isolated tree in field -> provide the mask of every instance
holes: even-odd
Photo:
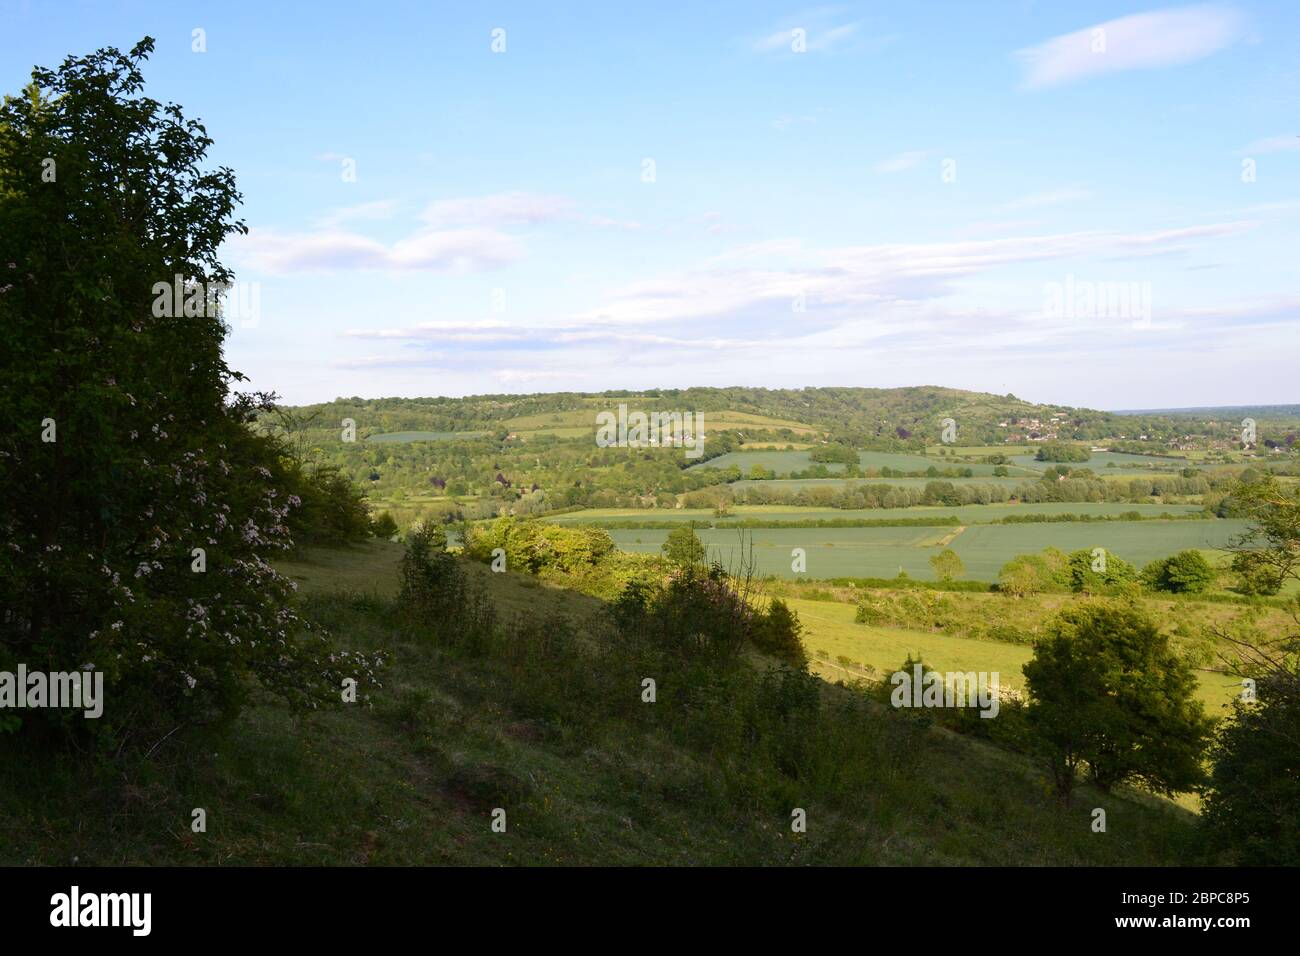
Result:
[[[1202,778],[1200,761],[1212,727],[1195,695],[1197,683],[1191,667],[1174,652],[1154,621],[1136,606],[1114,601],[1094,600],[1063,609],[1047,626],[1046,636],[1035,644],[1034,656],[1023,668],[1030,700],[1026,712],[1033,746],[1047,765],[1058,793],[1067,800],[1082,769],[1091,781],[1105,789],[1130,781],[1166,795],[1194,788]]]
[[[679,566],[686,566],[702,563],[706,557],[706,548],[696,534],[691,523],[671,530],[660,550],[670,562]]]
[[[202,125],[142,94],[141,64],[154,47],[147,37],[126,55],[112,49],[66,60],[57,70],[34,70],[31,87],[0,105],[0,419],[0,486],[13,491],[0,499],[0,580],[4,580],[6,613],[0,619],[0,665],[23,661],[49,670],[74,671],[91,665],[105,674],[105,712],[94,728],[146,743],[159,723],[233,714],[254,678],[294,702],[336,699],[344,676],[366,684],[372,663],[306,636],[290,605],[291,586],[265,559],[289,544],[286,517],[298,502],[283,489],[281,445],[247,427],[266,400],[233,395],[230,386],[241,378],[225,364],[218,290],[232,275],[217,257],[220,244],[245,228],[234,216],[239,197],[231,170],[202,168],[211,141]],[[58,720],[58,713],[28,711],[22,721]],[[158,290],[175,290],[180,275],[184,302]]]
[[[945,548],[944,550],[932,556],[929,561],[931,567],[940,581],[948,582],[961,577],[965,571],[964,565],[959,556],[951,548]]]

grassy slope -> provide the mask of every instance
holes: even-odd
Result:
[[[927,664],[941,671],[975,671],[998,672],[1003,687],[1024,688],[1022,668],[1032,655],[1032,647],[903,628],[872,626],[855,623],[856,605],[837,602],[790,599],[786,602],[798,613],[805,628],[804,641],[815,661],[815,669],[834,679],[845,675],[877,677],[897,669],[909,655],[922,657]],[[1211,716],[1221,716],[1227,703],[1240,692],[1240,684],[1227,676],[1200,670],[1198,696]],[[965,597],[983,599],[989,595],[970,595]],[[827,658],[816,657],[818,651],[826,652]],[[995,602],[1006,602],[1005,598],[994,596]],[[999,606],[989,601],[991,612]],[[847,666],[840,657],[849,658]]]
[[[431,642],[402,635],[385,599],[394,589],[397,546],[378,544],[351,552],[318,552],[282,566],[300,582],[307,610],[347,646],[387,649],[393,661],[372,705],[353,705],[300,720],[272,701],[259,702],[226,737],[178,735],[118,773],[91,774],[83,757],[35,775],[23,759],[0,761],[0,863],[441,864],[759,864],[826,863],[1151,864],[1183,859],[1193,835],[1187,814],[1167,805],[1083,792],[1068,810],[1048,799],[1037,773],[1015,756],[941,730],[909,728],[884,711],[862,731],[880,742],[870,799],[849,811],[828,807],[792,780],[780,807],[738,800],[744,768],[719,764],[706,753],[671,745],[654,727],[593,715],[589,722],[565,724],[517,711],[488,663],[449,656]],[[557,609],[577,618],[599,609],[594,600],[526,578],[476,569],[505,614],[537,616]],[[492,834],[488,815],[496,805],[508,808],[509,832]],[[808,810],[808,834],[790,833],[789,806]],[[1090,832],[1090,809],[1107,807],[1108,835]],[[194,835],[189,827],[192,807],[207,809],[208,832]]]

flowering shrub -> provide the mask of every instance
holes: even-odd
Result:
[[[286,487],[283,449],[273,440],[253,433],[249,423],[270,397],[232,395],[231,384],[242,378],[226,366],[221,349],[227,330],[211,292],[191,314],[157,315],[153,285],[181,274],[206,289],[231,277],[215,255],[222,240],[245,227],[231,217],[239,199],[230,170],[199,168],[210,142],[200,124],[184,119],[179,108],[142,97],[139,65],[153,47],[147,38],[126,56],[113,49],[66,61],[57,71],[37,70],[25,96],[5,99],[0,115],[0,349],[0,484],[10,492],[0,499],[0,666],[17,662],[49,670],[94,669],[105,672],[105,711],[95,726],[138,740],[148,724],[234,715],[254,679],[297,704],[338,700],[341,680],[373,681],[376,660],[333,650],[297,618],[291,603],[293,586],[267,560],[290,545],[288,515],[302,503]]]

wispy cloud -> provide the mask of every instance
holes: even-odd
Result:
[[[245,236],[231,240],[232,258],[255,271],[278,275],[368,270],[422,271],[464,274],[502,267],[521,258],[524,253],[522,244],[513,236],[491,229],[422,230],[392,243],[385,243],[359,234],[338,229],[328,229],[311,233],[291,233],[254,229]]]
[[[319,228],[332,229],[339,227],[348,222],[361,221],[378,221],[390,219],[394,216],[398,208],[398,203],[394,200],[389,199],[358,204],[337,209],[323,215],[318,219],[316,224]]]
[[[466,197],[440,200],[432,203],[423,211],[420,219],[433,228],[532,226],[557,223],[584,225],[600,228],[638,229],[639,223],[582,211],[573,200],[562,196],[523,192],[511,192],[477,197]]]
[[[891,174],[905,171],[915,167],[927,159],[937,154],[936,150],[917,150],[913,151],[902,152],[874,164],[872,168],[874,172],[885,174]]]
[[[844,49],[860,40],[861,21],[846,18],[846,8],[837,6],[826,6],[803,11],[785,20],[780,26],[746,42],[753,52],[767,55],[809,53],[829,53]],[[872,41],[874,45],[886,44],[892,37],[877,37]]]
[[[1051,87],[1095,76],[1126,71],[1179,65],[1205,58],[1231,45],[1245,35],[1244,17],[1232,7],[1204,5],[1160,10],[1118,18],[1053,38],[1034,46],[1017,51],[1016,55],[1025,65],[1024,87],[1032,89]]]
[[[1294,134],[1284,134],[1255,140],[1246,146],[1241,152],[1246,155],[1253,155],[1285,152],[1300,151],[1300,135]]]
[[[785,52],[789,53],[804,52],[827,52],[843,45],[855,35],[861,25],[857,23],[847,23],[841,25],[824,28],[794,26],[790,28],[775,31],[753,42],[752,48],[756,52],[762,53]]]
[[[573,201],[563,197],[522,192],[513,192],[485,196],[446,199],[433,202],[421,213],[421,219],[432,227],[532,225],[560,220],[573,216]]]
[[[1093,191],[1079,186],[1070,186],[1054,190],[1027,195],[1006,203],[1001,207],[1005,210],[1011,211],[1056,205],[1088,199],[1094,196]]]

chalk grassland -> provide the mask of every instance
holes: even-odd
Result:
[[[929,561],[949,528],[869,527],[865,528],[817,528],[697,529],[697,535],[723,567],[739,567],[750,553],[757,573],[791,579],[793,548],[805,549],[808,578],[858,577],[894,577],[901,570],[914,579],[935,580]],[[1057,523],[970,526],[948,544],[964,562],[966,580],[996,581],[999,569],[1013,557],[1053,546],[1068,551],[1101,547],[1138,566],[1185,549],[1220,550],[1245,529],[1245,522],[1223,519],[1131,522]],[[611,529],[609,533],[621,550],[657,553],[669,532],[662,529]]]
[[[815,781],[766,777],[738,746],[693,746],[654,711],[585,711],[568,701],[569,686],[582,683],[557,664],[542,680],[523,681],[500,660],[454,652],[426,632],[406,631],[392,603],[400,547],[378,543],[349,551],[311,551],[279,566],[300,582],[303,610],[340,647],[384,651],[390,664],[370,703],[295,716],[274,701],[255,696],[238,734],[198,743],[182,762],[166,742],[150,758],[107,779],[75,776],[85,760],[72,762],[62,778],[35,776],[21,759],[0,764],[0,814],[7,822],[0,863],[11,865],[463,865],[1156,865],[1187,860],[1194,841],[1190,815],[1166,802],[1083,790],[1072,807],[1062,807],[1044,791],[1040,772],[1013,754],[934,728],[923,730],[883,708],[868,708],[852,727],[854,771],[867,777],[860,797],[847,802]],[[480,566],[473,570],[505,617],[519,611],[535,619],[603,613],[598,601],[512,573],[494,574]],[[1099,841],[1089,828],[1093,806],[1106,806],[1111,827],[1126,837]],[[789,807],[805,807],[810,824],[807,834],[791,834]],[[208,831],[194,835],[187,826],[194,806],[207,809]],[[508,808],[508,833],[491,832],[491,808]],[[829,711],[852,692],[824,685]],[[823,752],[832,744],[818,735],[807,743]]]
[[[587,509],[544,518],[548,521],[571,525],[593,524],[597,525],[631,521],[667,521],[696,522],[703,525],[724,524],[730,521],[761,521],[930,519],[951,516],[966,524],[990,523],[1009,516],[1076,514],[1103,517],[1135,512],[1147,516],[1195,514],[1203,510],[1200,505],[1047,502],[1034,504],[1005,504],[946,506],[921,506],[908,508],[842,509],[772,505],[744,505],[732,507],[725,518],[716,518],[712,509]]]

